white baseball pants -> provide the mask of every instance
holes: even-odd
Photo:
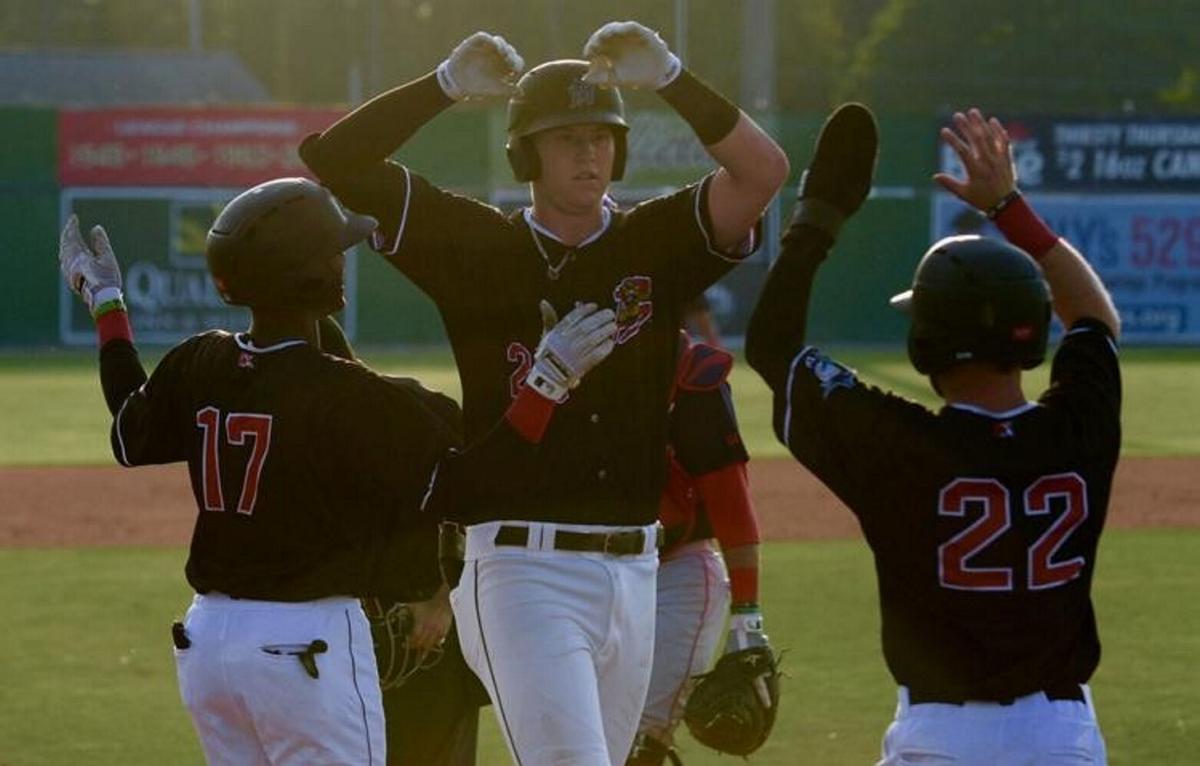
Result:
[[[191,646],[174,650],[182,700],[190,713],[209,764],[295,766],[318,764],[348,764],[382,766],[386,763],[384,717],[376,663],[368,622],[357,599],[342,597],[295,603],[240,600],[217,594],[196,595],[183,623]],[[311,655],[319,677],[312,678],[297,654],[317,639],[326,642],[326,651]]]
[[[487,689],[514,762],[520,766],[610,766],[623,764],[632,746],[650,677],[655,621],[656,526],[645,527],[646,545],[642,553],[624,556],[554,550],[554,535],[561,530],[592,533],[626,528],[519,522],[491,522],[468,527],[464,575],[450,597],[465,658]],[[527,547],[495,546],[494,539],[501,525],[529,527]]]
[[[973,766],[1103,766],[1107,761],[1105,745],[1095,716],[1090,689],[1084,685],[1085,701],[1050,700],[1041,692],[1019,698],[1009,705],[989,702],[968,702],[962,705],[937,703],[909,705],[907,688],[901,687],[895,719],[886,732],[879,766],[966,764]]]

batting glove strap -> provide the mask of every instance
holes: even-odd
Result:
[[[524,383],[542,396],[556,403],[561,403],[566,400],[571,386],[568,382],[569,378],[562,366],[561,360],[550,361],[553,356],[549,354],[538,359],[534,364]]]

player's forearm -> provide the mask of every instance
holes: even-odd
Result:
[[[1080,253],[1065,240],[1060,239],[1039,261],[1051,290],[1054,311],[1066,327],[1070,327],[1077,321],[1084,318],[1094,318],[1106,324],[1115,338],[1119,337],[1120,327],[1119,315],[1108,292],[1095,272]]]
[[[706,150],[729,175],[737,188],[750,192],[765,192],[768,201],[786,180],[788,173],[787,157],[776,143],[747,115],[685,68],[668,84],[658,90],[659,95],[689,124]]]
[[[760,545],[756,543],[728,549],[722,547],[722,553],[725,560],[730,580],[731,600],[733,607],[742,607],[760,603],[759,586],[760,576]]]
[[[307,166],[322,179],[348,174],[383,161],[389,157],[416,133],[421,127],[454,102],[442,89],[434,72],[385,92],[352,111],[316,137],[311,137],[302,144],[300,153]]]
[[[774,390],[780,390],[786,385],[787,373],[791,361],[805,345],[807,316],[812,287],[817,271],[833,242],[829,234],[812,226],[793,223],[783,237],[780,255],[772,266],[750,319],[745,338],[745,353],[748,362]]]
[[[1086,259],[1066,241],[1058,237],[1038,215],[1019,192],[1011,191],[990,214],[997,226],[1009,241],[1029,254],[1038,262],[1051,289],[1053,310],[1068,329],[1079,319],[1094,318],[1108,326],[1114,338],[1118,337],[1120,328],[1119,316],[1108,292]]]
[[[696,485],[703,500],[715,536],[720,544],[730,576],[733,601],[737,604],[758,603],[759,542],[761,538],[758,522],[751,500],[745,463],[736,463],[696,477]]]
[[[658,92],[690,125],[707,151],[720,167],[709,188],[708,210],[717,247],[728,251],[743,242],[748,231],[787,178],[789,170],[786,156],[776,143],[747,115],[684,68],[678,76]]]
[[[96,321],[100,362],[100,377],[106,403],[111,414],[115,416],[129,395],[135,391],[148,379],[141,363],[136,348],[133,344],[133,335],[126,311],[121,308],[103,313]]]
[[[704,146],[710,155],[722,169],[731,191],[741,198],[745,198],[761,211],[778,191],[787,179],[790,169],[786,155],[776,143],[757,123],[744,113],[739,113],[739,118],[731,131],[717,143]]]

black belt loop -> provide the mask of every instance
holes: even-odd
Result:
[[[639,555],[645,552],[646,544],[646,532],[640,529],[609,532],[583,532],[560,529],[556,531],[554,538],[554,550],[584,552],[597,552],[615,556]],[[495,546],[520,547],[527,547],[529,539],[529,528],[523,526],[501,525],[495,534],[494,541]],[[657,542],[661,544],[662,531],[660,526],[657,531]]]

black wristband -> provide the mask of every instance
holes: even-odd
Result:
[[[740,116],[741,110],[684,68],[672,82],[658,90],[659,95],[690,125],[703,145],[710,146],[725,138],[734,128]]]
[[[1019,198],[1021,197],[1020,190],[1014,189],[1005,195],[997,202],[986,210],[985,214],[988,219],[995,219],[1002,211]]]

